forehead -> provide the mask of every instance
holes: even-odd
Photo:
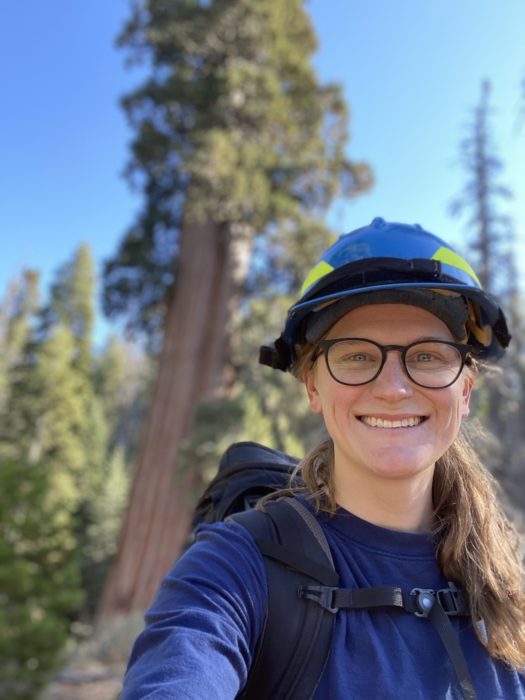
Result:
[[[352,310],[339,319],[326,334],[326,338],[333,338],[347,336],[369,337],[382,342],[393,342],[394,336],[400,342],[409,342],[420,338],[433,337],[446,340],[453,340],[452,334],[444,322],[427,310],[412,305],[396,304],[373,304],[362,306]]]

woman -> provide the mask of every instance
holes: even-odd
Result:
[[[352,610],[337,614],[330,655],[314,697],[335,700],[339,698],[525,698],[525,611],[521,560],[515,533],[497,504],[491,479],[459,432],[481,364],[502,355],[510,339],[502,311],[481,288],[471,267],[443,241],[418,227],[374,220],[370,225],[338,239],[309,274],[297,303],[290,309],[284,331],[272,348],[262,348],[261,361],[275,368],[292,371],[304,384],[311,410],[322,415],[330,438],[303,460],[300,468],[308,490],[295,495],[314,513],[326,536],[342,586],[351,589],[384,586],[441,590],[452,582],[468,594],[470,617],[452,621],[476,689],[461,687],[441,640],[421,617],[380,610]],[[202,527],[198,540],[178,562],[167,577],[148,616],[148,626],[136,642],[129,665],[122,698],[235,698],[245,685],[266,614],[267,592],[262,556],[250,535],[237,522]]]

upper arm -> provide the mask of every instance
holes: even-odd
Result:
[[[135,700],[147,698],[194,698],[213,697],[218,700],[235,697],[246,681],[256,643],[262,629],[267,603],[267,587],[264,566],[260,552],[248,532],[238,525],[221,523],[201,528],[196,542],[181,557],[163,581],[156,599],[146,616],[147,626],[135,643],[128,666],[121,700]]]

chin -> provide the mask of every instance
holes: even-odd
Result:
[[[379,458],[371,461],[369,469],[380,477],[394,479],[405,479],[433,470],[435,463],[435,458],[425,455],[414,455],[413,452],[393,455],[391,450],[388,455],[383,458]]]

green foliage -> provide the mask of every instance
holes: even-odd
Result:
[[[22,354],[31,334],[31,326],[34,314],[38,306],[38,273],[32,270],[24,270],[8,287],[5,297],[0,304],[0,415],[2,414],[8,401],[9,387],[9,372],[14,365],[19,362]]]
[[[160,328],[165,303],[176,278],[179,231],[183,220],[226,222],[243,238],[263,237],[269,244],[259,246],[259,255],[272,256],[272,248],[281,239],[303,238],[305,229],[325,230],[318,219],[337,193],[354,194],[370,185],[370,170],[363,164],[351,163],[345,155],[348,114],[338,85],[320,85],[310,62],[316,47],[316,38],[301,0],[215,0],[205,3],[176,0],[149,0],[136,6],[119,39],[120,45],[130,50],[133,60],[147,62],[151,73],[142,85],[124,98],[123,104],[136,135],[128,175],[144,192],[144,208],[115,255],[105,266],[104,308],[110,316],[125,315],[131,327],[153,333]]]
[[[10,394],[0,439],[0,449],[14,458],[36,464],[43,460],[49,461],[58,492],[68,492],[73,509],[104,458],[104,444],[106,439],[103,422],[91,384],[91,333],[93,321],[93,291],[94,272],[90,252],[86,246],[81,246],[71,260],[60,268],[52,285],[50,303],[33,315],[32,327],[18,353],[18,359],[11,367],[9,376]]]
[[[57,518],[61,518],[77,551],[75,562],[78,569],[79,585],[89,567],[87,556],[82,546],[86,527],[85,516],[88,504],[100,488],[102,466],[106,458],[107,433],[100,406],[92,388],[86,364],[90,350],[85,340],[75,336],[70,327],[66,327],[67,316],[64,312],[64,322],[46,323],[45,333],[39,328],[32,336],[19,363],[12,368],[10,375],[10,395],[1,430],[0,455],[17,462],[31,464],[36,469],[45,463],[49,489],[48,500],[55,505]]]
[[[13,368],[9,409],[5,419],[4,441],[16,452],[16,456],[32,463],[37,463],[43,459],[51,459],[56,468],[57,488],[66,490],[73,497],[75,475],[81,476],[86,457],[82,447],[81,435],[90,398],[88,381],[74,366],[77,357],[74,338],[70,330],[62,326],[58,326],[41,342],[33,341],[28,347],[26,355],[22,363]]]
[[[140,434],[140,428],[145,414],[150,393],[152,370],[152,362],[144,353],[136,347],[115,336],[111,336],[102,350],[95,359],[93,378],[94,391],[101,403],[105,422],[108,429],[108,449],[110,453],[115,450],[123,452],[126,462],[130,464],[135,454]]]
[[[265,338],[274,338],[280,331],[287,307],[292,303],[289,298],[268,293],[266,297],[251,300],[237,321],[233,341],[232,363],[236,373],[236,380],[228,395],[201,402],[196,408],[191,435],[184,443],[179,453],[180,483],[190,483],[189,499],[194,500],[202,491],[207,482],[215,475],[220,458],[227,447],[233,442],[247,440],[255,441],[301,457],[324,437],[324,428],[320,417],[311,413],[306,399],[303,385],[287,373],[273,371],[257,363],[259,347]]]
[[[81,549],[82,569],[82,587],[86,596],[85,604],[82,614],[85,619],[91,619],[95,612],[110,561],[116,550],[123,512],[126,504],[130,481],[122,448],[116,448],[105,463],[98,483],[92,490],[90,499],[86,501],[78,516],[77,541]]]
[[[240,384],[234,397],[208,400],[200,403],[196,410],[191,435],[183,444],[179,453],[179,465],[178,478],[181,484],[190,485],[187,496],[191,502],[200,494],[208,481],[215,475],[220,458],[230,443],[246,440],[255,441],[300,457],[321,438],[322,427],[318,417],[310,413],[304,395],[303,386],[289,376],[260,378],[260,383],[252,385]]]
[[[138,354],[117,341],[95,358],[92,349],[94,274],[90,251],[83,245],[57,272],[46,307],[38,304],[37,274],[28,271],[10,287],[0,306],[0,495],[0,697],[32,699],[59,661],[73,620],[89,621],[95,607],[109,561],[114,551],[129,482],[127,465],[132,457],[138,424],[144,408],[148,366]]]
[[[90,505],[92,516],[92,523],[89,528],[89,544],[87,553],[93,563],[107,561],[114,553],[116,549],[116,544],[122,512],[126,502],[129,485],[129,481],[122,449],[117,448],[110,457],[105,468],[102,480],[103,487],[100,491],[97,498],[92,501]]]
[[[83,470],[84,475],[89,475],[91,479],[84,478],[84,498],[76,515],[76,528],[77,538],[82,554],[82,584],[87,598],[81,616],[88,621],[94,614],[111,559],[114,554],[130,482],[130,466],[133,462],[149,393],[150,363],[136,348],[113,336],[94,360],[90,386],[92,393],[91,413],[86,415],[81,436],[84,452],[89,460]]]
[[[75,541],[71,534],[71,516],[67,507],[53,489],[48,466],[44,462],[37,466],[15,461],[0,460],[0,696],[12,700],[29,700],[34,698],[56,666],[69,631],[69,618],[79,607],[81,599]]]
[[[49,305],[45,312],[47,323],[54,325],[61,324],[69,329],[73,336],[76,355],[76,363],[86,373],[90,372],[91,360],[91,348],[94,317],[93,301],[95,278],[94,266],[90,250],[87,245],[81,245],[74,254],[73,259],[60,267],[56,274],[54,282],[51,287],[51,297]]]

